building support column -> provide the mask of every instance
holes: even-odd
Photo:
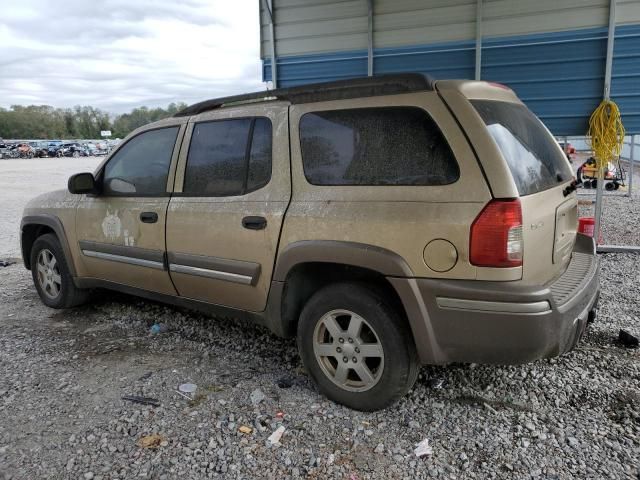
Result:
[[[367,74],[369,77],[373,76],[373,13],[373,0],[367,0],[368,12],[368,42],[367,65]]]
[[[609,11],[609,20],[606,57],[604,87],[604,99],[608,100],[610,96],[612,69],[613,53],[615,33],[616,13],[616,0],[610,0]],[[603,177],[604,166],[602,164],[597,173],[597,178],[596,199],[594,217],[595,217],[594,234],[595,244],[599,243],[601,227],[602,213],[602,204],[604,188],[604,175]],[[607,159],[598,159],[601,161],[607,161]]]
[[[475,80],[481,80],[482,53],[482,27],[483,5],[483,0],[477,0],[476,11],[476,34],[475,57]]]
[[[271,65],[271,70],[272,84],[274,89],[278,87],[277,64],[276,50],[275,43],[273,5],[273,0],[264,0],[264,4],[268,14],[269,18],[270,41]]]

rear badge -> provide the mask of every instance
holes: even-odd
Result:
[[[534,230],[535,230],[544,226],[544,222],[540,221],[540,222],[532,224],[531,225],[531,229]]]

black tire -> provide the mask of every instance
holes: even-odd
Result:
[[[74,284],[62,249],[57,237],[53,234],[46,234],[37,238],[32,247],[30,257],[31,272],[35,287],[43,303],[49,307],[57,309],[61,309],[74,307],[86,302],[91,291],[83,289],[78,289]],[[52,297],[51,292],[47,293],[41,284],[39,277],[38,261],[40,253],[48,250],[55,257],[57,269],[55,273],[60,276],[60,284],[58,294]]]
[[[371,285],[359,283],[340,283],[326,286],[314,294],[305,305],[300,316],[297,339],[298,347],[304,365],[322,393],[332,400],[354,409],[365,411],[375,411],[389,406],[407,393],[415,383],[419,369],[419,363],[412,335],[406,321],[384,290]],[[384,365],[376,383],[365,391],[352,391],[338,386],[324,370],[314,352],[314,340],[316,333],[316,327],[323,317],[334,310],[347,310],[356,314],[367,322],[377,337],[384,353]]]
[[[591,188],[596,189],[597,187],[597,179],[593,179],[589,182],[591,183]]]

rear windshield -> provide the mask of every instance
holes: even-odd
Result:
[[[555,140],[549,133],[538,118],[523,105],[489,100],[471,100],[472,104],[480,115],[487,126],[489,132],[499,148],[508,165],[517,187],[520,197],[546,190],[570,179],[573,175],[569,164]]]

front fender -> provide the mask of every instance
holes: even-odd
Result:
[[[35,233],[31,234],[32,229],[28,227],[44,226],[50,228],[56,235],[62,247],[68,267],[72,276],[76,277],[76,271],[67,237],[62,221],[56,215],[42,213],[42,214],[27,215],[22,218],[20,230],[21,251],[24,265],[27,269],[31,269],[30,260],[31,247],[36,238]]]

